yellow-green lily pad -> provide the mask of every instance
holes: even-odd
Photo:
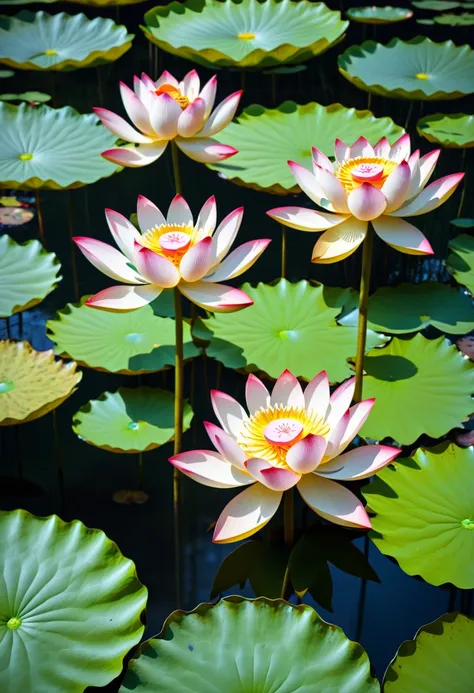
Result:
[[[473,296],[474,294],[474,237],[467,234],[461,234],[449,242],[449,247],[452,252],[448,256],[447,263],[447,267],[458,283],[466,287]]]
[[[152,450],[172,440],[174,435],[174,394],[161,389],[142,386],[137,388],[120,387],[116,393],[105,392],[96,400],[91,400],[73,416],[73,430],[84,441],[102,449],[117,453],[137,453]],[[183,430],[187,430],[191,424],[193,413],[190,405],[185,401],[183,423]]]
[[[417,450],[412,458],[404,459],[398,458],[395,465],[384,468],[362,492],[370,509],[377,514],[372,519],[373,531],[370,536],[381,552],[396,559],[403,571],[410,575],[419,575],[426,581],[437,586],[448,582],[462,589],[474,589],[474,449],[470,447],[464,449],[446,441],[432,448]]]
[[[23,423],[39,418],[57,407],[74,392],[82,376],[81,372],[76,370],[76,362],[63,363],[60,359],[56,361],[52,350],[39,352],[33,349],[28,342],[0,341],[0,426],[5,426]]]
[[[209,342],[206,353],[230,367],[263,372],[276,379],[285,369],[289,369],[294,375],[309,380],[322,370],[326,370],[331,383],[341,382],[352,375],[348,360],[356,354],[357,328],[339,326],[336,321],[349,297],[349,290],[321,286],[312,286],[307,280],[293,284],[282,278],[276,285],[259,284],[255,287],[245,284],[242,288],[254,301],[253,305],[238,313],[216,314],[203,321],[204,329],[199,330],[198,337]],[[367,350],[384,343],[385,337],[368,330]]]
[[[474,116],[462,113],[452,114],[435,113],[424,117],[419,120],[417,124],[417,130],[420,135],[424,137],[430,142],[435,143],[447,148],[467,148],[474,147]]]
[[[330,157],[334,157],[334,144],[336,137],[351,144],[364,135],[373,145],[384,135],[392,143],[405,132],[388,117],[376,118],[370,111],[344,107],[340,104],[325,106],[313,102],[305,105],[299,105],[292,101],[286,101],[277,108],[269,109],[256,105],[248,106],[235,122],[231,123],[219,135],[219,142],[238,148],[238,153],[227,162],[209,165],[213,169],[219,171],[221,176],[237,184],[277,194],[285,195],[301,192],[286,162],[292,160],[311,169],[312,158],[311,151],[313,145]]]
[[[361,89],[365,91],[392,98],[424,100],[450,100],[460,98],[474,91],[474,51],[467,45],[458,46],[451,41],[437,43],[426,37],[420,36],[406,41],[394,37],[386,46],[369,40],[358,46],[351,46],[338,58],[339,70],[344,77]]]
[[[393,338],[387,346],[370,350],[364,361],[365,376],[363,382],[363,399],[375,398],[376,402],[368,419],[361,430],[361,436],[380,441],[388,436],[404,446],[413,443],[423,434],[438,438],[463,423],[474,411],[472,395],[474,391],[474,365],[467,359],[444,337],[432,340],[418,334],[410,339]]]
[[[111,175],[121,169],[102,158],[101,152],[113,146],[116,140],[115,136],[102,125],[95,114],[82,115],[69,106],[57,109],[42,105],[33,108],[24,103],[17,106],[7,103],[0,103],[0,188],[11,189],[54,189],[77,188]]]
[[[69,304],[57,313],[55,317],[47,322],[48,336],[54,343],[59,354],[73,359],[82,365],[98,370],[133,375],[157,371],[175,364],[175,325],[174,320],[157,316],[151,305],[129,312],[116,312],[97,309],[84,304],[85,296],[79,304]],[[192,341],[189,325],[184,323],[184,358],[189,359],[201,353]]]
[[[395,23],[409,19],[413,16],[413,11],[407,8],[390,6],[377,6],[358,7],[349,8],[346,12],[347,17],[352,21],[369,24],[390,24]]]
[[[419,9],[435,11],[443,11],[447,10],[454,9],[460,6],[461,3],[450,0],[413,0],[412,3],[413,6]]]
[[[143,30],[147,38],[165,51],[208,67],[227,67],[250,68],[300,63],[324,52],[333,45],[342,40],[349,23],[343,20],[339,11],[332,11],[322,2],[315,3],[303,0],[186,0],[152,8],[145,14]]]
[[[16,93],[8,93],[0,94],[0,101],[18,101],[20,102],[25,101],[29,103],[43,103],[47,102],[51,100],[51,96],[47,94],[41,92],[35,91],[26,91],[28,92]]]
[[[85,67],[98,65],[114,61],[131,48],[131,43],[134,36],[128,33],[125,26],[115,24],[111,19],[98,17],[91,20],[82,13],[71,15],[63,12],[53,15],[41,11],[34,13],[23,11],[15,17],[0,17],[0,62],[14,68],[28,70],[46,70],[65,71]]]
[[[437,24],[451,26],[470,26],[474,25],[474,13],[470,12],[456,14],[447,13],[439,15],[434,17],[434,20]]]
[[[50,293],[54,290],[61,279],[59,273],[61,266],[55,254],[46,252],[37,239],[22,244],[18,244],[6,234],[0,237],[0,317],[9,317],[15,313],[28,309],[39,303]]]

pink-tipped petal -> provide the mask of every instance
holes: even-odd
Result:
[[[212,237],[206,237],[190,248],[183,257],[180,263],[180,271],[181,275],[186,282],[194,282],[198,281],[207,274],[212,265],[213,260],[212,245]]]
[[[301,477],[300,473],[295,473],[287,469],[271,466],[266,460],[258,458],[251,458],[246,461],[245,467],[249,474],[257,481],[273,491],[285,491],[291,488],[297,484]]]
[[[190,207],[182,195],[178,194],[177,193],[171,202],[168,211],[166,220],[169,225],[178,225],[193,226],[193,216]]]
[[[221,144],[216,140],[210,137],[204,138],[197,137],[186,139],[177,138],[176,144],[184,154],[193,160],[202,163],[214,163],[228,159],[238,153],[238,150],[228,145]]]
[[[413,172],[411,185],[406,199],[410,199],[423,190],[431,176],[438,161],[441,150],[437,149],[427,154],[419,159],[417,167]]]
[[[353,215],[358,219],[364,221],[371,221],[381,215],[384,211],[387,205],[387,201],[384,194],[377,188],[369,183],[363,183],[349,193],[348,200],[348,206]]]
[[[337,226],[324,232],[315,245],[313,249],[312,262],[324,264],[328,264],[336,262],[346,258],[356,250],[363,241],[367,232],[367,222],[362,221],[350,216],[347,220]]]
[[[241,207],[234,210],[225,217],[220,224],[213,235],[214,263],[216,266],[227,254],[235,239],[240,228],[245,208]]]
[[[234,499],[229,502],[222,512],[216,523],[212,542],[219,544],[231,543],[245,539],[254,534],[265,526],[277,511],[282,497],[282,492],[273,491],[260,484],[255,484],[237,495]]]
[[[251,415],[254,414],[262,408],[265,409],[270,405],[270,394],[264,383],[259,378],[252,374],[250,374],[247,380],[245,393],[247,406]]]
[[[331,427],[329,432],[326,436],[327,444],[325,454],[325,461],[329,460],[338,455],[340,450],[341,444],[346,432],[350,419],[350,412],[348,409],[336,424]]]
[[[179,285],[180,292],[192,302],[204,309],[213,312],[233,312],[247,307],[253,305],[253,300],[246,294],[240,290],[227,285],[200,281],[189,283],[182,281]]]
[[[154,82],[144,73],[142,73],[142,79],[144,82],[147,78],[147,86],[152,89],[156,90],[163,85],[166,84],[179,88],[179,82],[171,73],[166,70],[164,70],[156,82]]]
[[[147,281],[130,266],[130,259],[110,245],[96,239],[78,236],[73,239],[78,247],[91,264],[104,274],[112,279],[129,284],[137,284],[144,283]]]
[[[349,408],[354,395],[355,385],[355,378],[352,377],[341,384],[332,394],[330,398],[328,415],[327,418],[327,423],[332,427],[338,423]]]
[[[204,422],[204,426],[211,441],[223,458],[235,466],[244,471],[245,471],[245,464],[247,457],[242,449],[230,435],[214,424],[209,422]]]
[[[161,287],[150,285],[145,285],[141,286],[114,286],[101,291],[88,299],[85,304],[91,307],[114,311],[127,311],[139,309],[150,303],[158,297],[162,291]]]
[[[213,136],[225,128],[232,120],[237,110],[242,93],[242,91],[238,91],[230,95],[219,104],[209,118],[199,134],[200,137],[209,137]]]
[[[340,213],[347,214],[349,210],[347,199],[347,194],[345,188],[334,174],[323,168],[315,165],[315,176],[318,183],[324,192],[324,197],[328,200],[335,211]]]
[[[285,370],[278,378],[273,388],[271,395],[271,405],[274,406],[278,405],[291,407],[291,406],[304,408],[305,404],[304,396],[302,388],[299,382],[293,374],[289,370]]]
[[[134,76],[134,91],[136,95],[142,103],[148,112],[148,119],[149,117],[149,111],[156,96],[154,92],[155,88],[153,82],[151,82],[153,86],[151,91],[144,81],[136,76]]]
[[[465,173],[458,173],[443,177],[431,183],[419,194],[411,201],[403,207],[393,212],[392,216],[415,216],[427,213],[437,208],[450,198],[463,178]]]
[[[326,196],[322,188],[314,174],[306,169],[305,167],[295,162],[289,161],[288,164],[299,186],[304,193],[316,204],[332,211],[333,209]]]
[[[418,255],[432,255],[434,252],[428,240],[419,229],[403,219],[398,218],[391,216],[382,216],[372,222],[375,231],[382,240],[397,250],[407,254]]]
[[[223,392],[216,390],[211,390],[210,396],[214,412],[216,416],[223,428],[232,438],[237,439],[242,429],[244,424],[249,418],[242,406],[235,399]]]
[[[322,460],[326,449],[326,439],[322,436],[310,434],[291,447],[287,454],[286,459],[287,464],[295,473],[302,474],[306,474],[314,471],[318,466]]]
[[[375,155],[373,147],[370,143],[365,137],[361,136],[355,141],[350,150],[350,158],[363,157],[374,157]]]
[[[166,140],[170,140],[176,137],[178,133],[178,119],[182,112],[181,106],[166,92],[158,95],[153,104],[150,114],[150,121],[153,128],[159,138]]]
[[[139,194],[137,202],[137,214],[139,227],[143,233],[156,227],[166,224],[166,220],[163,214],[155,204],[147,198]]]
[[[93,110],[108,130],[109,130],[118,137],[129,142],[139,144],[145,144],[154,142],[152,138],[141,133],[134,128],[123,118],[107,109],[96,107]]]
[[[164,257],[141,245],[137,242],[135,246],[135,264],[140,273],[151,283],[163,288],[172,288],[176,286],[180,279],[180,275],[177,269],[171,261]]]
[[[211,235],[215,228],[217,220],[217,210],[215,197],[211,196],[204,204],[199,213],[195,227],[199,239]]]
[[[243,244],[230,253],[204,281],[219,282],[230,280],[241,275],[254,264],[272,240],[270,239],[261,239],[253,241],[249,241]]]
[[[230,462],[225,460],[219,453],[207,450],[194,450],[178,454],[168,460],[178,469],[187,476],[204,485],[215,488],[232,488],[251,484],[255,481],[246,473],[233,466]]]
[[[391,147],[390,152],[388,158],[400,164],[403,160],[408,160],[410,156],[411,150],[411,143],[409,134],[405,134],[398,139]]]
[[[200,131],[205,121],[205,115],[206,105],[203,99],[199,98],[190,103],[187,107],[180,115],[178,121],[178,133],[180,137],[190,138]]]
[[[336,137],[335,144],[335,158],[338,163],[341,163],[346,160],[350,158],[350,147],[343,142],[343,141]]]
[[[154,139],[155,139],[155,134],[150,122],[148,110],[137,95],[124,83],[120,81],[120,90],[123,103],[128,116],[132,122],[140,131]]]
[[[356,404],[349,409],[349,414],[350,414],[346,429],[340,444],[337,454],[340,455],[352,441],[359,432],[366,421],[375,403],[375,399],[371,398],[363,401]]]
[[[305,405],[306,410],[314,412],[320,417],[325,418],[329,407],[330,395],[329,381],[326,371],[323,371],[318,374],[309,382],[304,391]]]
[[[211,112],[214,105],[215,101],[217,86],[217,78],[215,74],[204,86],[201,91],[199,95],[205,102],[206,106],[205,117],[208,118]]]
[[[333,173],[333,164],[325,154],[315,147],[312,147],[312,156],[313,164],[317,166],[321,167],[329,171],[329,172]],[[316,171],[313,166],[313,171],[316,175]]]
[[[313,474],[303,476],[297,487],[303,499],[313,511],[325,519],[339,525],[367,529],[371,529],[371,522],[363,505],[352,492],[336,482]]]
[[[182,94],[187,97],[190,101],[194,101],[198,97],[200,88],[200,79],[197,70],[193,69],[186,74],[179,86]]]
[[[164,152],[167,145],[167,140],[163,142],[132,147],[127,146],[114,148],[102,152],[102,156],[109,161],[121,166],[136,168],[148,165],[155,162]]]
[[[386,198],[387,204],[384,211],[388,213],[400,207],[406,200],[411,183],[411,171],[408,163],[404,161],[397,166],[387,178],[382,186],[381,191]]]
[[[390,143],[386,137],[382,137],[376,144],[374,147],[374,153],[376,157],[388,158],[390,151]]]
[[[369,445],[356,448],[344,454],[339,456],[327,463],[320,466],[317,470],[316,474],[335,480],[358,480],[367,478],[375,474],[381,469],[394,460],[401,451],[400,449],[382,445]]]
[[[106,208],[105,213],[106,220],[110,231],[117,245],[124,254],[129,260],[133,260],[134,250],[134,246],[135,240],[139,238],[140,234],[130,221],[116,211]]]
[[[306,208],[288,206],[290,207],[279,207],[267,211],[267,215],[282,224],[288,227],[303,231],[314,232],[325,230],[338,225],[347,219],[347,215],[343,215],[331,213],[326,213]]]
[[[408,164],[412,173],[417,165],[418,165],[420,158],[420,149],[416,149],[410,156],[408,160]]]

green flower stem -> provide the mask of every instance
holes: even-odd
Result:
[[[46,240],[45,235],[44,220],[41,208],[39,190],[36,190],[35,194],[36,200],[36,205],[37,219],[40,237],[42,245],[46,248]]]
[[[283,225],[281,225],[281,234],[282,232],[281,239],[281,277],[286,279],[286,247],[287,246],[286,239],[287,239],[286,232],[286,227]]]
[[[283,511],[284,515],[284,537],[285,545],[290,552],[293,547],[294,541],[294,494],[293,487],[284,493],[284,507]],[[285,571],[282,587],[281,596],[282,599],[286,599],[288,594],[290,582],[289,567],[288,564]]]
[[[369,224],[366,237],[363,243],[363,251],[359,301],[359,312],[357,342],[356,360],[355,365],[355,386],[354,399],[357,403],[362,400],[363,377],[363,366],[365,353],[367,332],[368,304],[372,259],[373,241],[373,232],[371,224]]]
[[[461,169],[465,174],[462,187],[460,200],[457,213],[457,218],[461,217],[466,189],[467,185],[467,169],[466,152],[466,148],[463,148],[462,152]]]
[[[180,173],[179,162],[179,151],[177,146],[174,140],[171,141],[172,164],[174,180],[175,190],[176,194],[182,194],[182,189]]]

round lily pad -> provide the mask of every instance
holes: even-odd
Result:
[[[339,11],[332,11],[322,2],[313,3],[308,0],[225,0],[221,3],[214,0],[185,0],[185,2],[172,2],[165,6],[154,7],[145,14],[145,25],[142,29],[149,40],[168,52],[209,67],[228,67],[251,68],[303,62],[315,55],[323,53],[332,45],[342,40],[349,23],[343,20]]]
[[[61,266],[55,254],[46,252],[37,240],[32,240],[22,244],[18,244],[6,235],[2,235],[0,239],[0,317],[9,317],[15,313],[28,309],[41,302],[48,294],[54,290],[61,278],[58,274]]]
[[[10,70],[0,70],[0,78],[9,78],[15,75],[14,71]]]
[[[317,373],[324,369],[332,383],[342,382],[352,374],[347,360],[356,354],[357,328],[338,326],[336,319],[349,297],[349,290],[312,285],[305,280],[293,284],[282,278],[276,285],[259,284],[255,287],[245,284],[242,288],[254,301],[254,305],[234,314],[216,314],[203,322],[207,332],[197,335],[209,340],[206,352],[229,367],[263,371],[273,378],[277,378],[286,368],[296,376],[309,380]],[[368,330],[367,349],[384,343],[385,337]]]
[[[56,314],[55,318],[47,322],[48,336],[55,343],[57,352],[95,370],[113,372],[131,375],[158,371],[169,366],[174,366],[175,358],[175,325],[174,320],[157,316],[151,305],[129,312],[106,311],[90,307],[84,304],[85,296],[79,304],[69,304]],[[184,359],[190,359],[200,353],[192,340],[189,325],[184,323]]]
[[[396,656],[387,669],[384,679],[384,692],[389,693],[411,693],[415,691],[422,693],[466,693],[471,690],[474,677],[474,618],[460,613],[447,613],[433,622],[422,627],[417,633],[414,640],[407,641],[401,645]]]
[[[33,91],[29,91],[21,93],[8,93],[0,94],[0,101],[25,101],[31,103],[43,103],[51,100],[51,96],[47,94],[41,92]]]
[[[434,21],[438,24],[452,26],[470,26],[474,25],[474,13],[470,12],[458,14],[450,13],[442,14],[434,17]]]
[[[2,124],[0,131],[0,188],[13,189],[54,189],[77,188],[111,175],[120,169],[100,156],[102,151],[113,146],[116,140],[115,136],[102,125],[95,114],[82,115],[69,106],[57,109],[42,105],[32,108],[24,103],[17,106],[6,103],[0,103],[0,120]]]
[[[22,423],[36,419],[53,410],[73,393],[83,374],[76,370],[76,362],[64,363],[60,360],[55,360],[52,350],[40,352],[35,350],[26,342],[0,341],[0,426],[5,426]]]
[[[317,103],[300,105],[288,100],[274,110],[255,105],[245,108],[237,122],[230,123],[219,136],[222,143],[235,147],[239,151],[232,159],[232,163],[224,162],[208,166],[219,171],[222,176],[237,184],[278,194],[291,194],[301,192],[286,161],[291,160],[311,168],[313,145],[328,156],[334,157],[334,144],[336,136],[346,142],[353,143],[362,135],[374,144],[385,135],[391,143],[404,134],[404,130],[387,117],[377,118],[368,110],[360,111],[337,104],[323,106]]]
[[[361,89],[383,96],[394,98],[425,100],[452,100],[474,92],[474,52],[468,45],[458,46],[451,41],[436,43],[426,37],[419,36],[407,41],[394,38],[386,46],[372,41],[365,41],[362,45],[349,47],[338,59],[339,71],[351,82]]]
[[[428,10],[435,11],[443,11],[457,8],[460,4],[459,2],[455,2],[451,0],[413,0],[412,5],[418,9]]]
[[[116,25],[111,19],[98,17],[90,20],[82,13],[71,15],[63,12],[53,15],[41,11],[34,13],[24,11],[15,17],[0,17],[0,62],[15,68],[29,70],[51,70],[62,71],[98,65],[116,60],[130,48],[133,35],[128,34],[125,26]]]
[[[363,387],[364,399],[375,398],[376,402],[369,418],[361,430],[361,435],[379,441],[389,436],[402,445],[411,444],[424,434],[438,438],[458,426],[472,414],[474,406],[471,394],[474,390],[474,365],[443,337],[430,340],[418,334],[410,339],[393,338],[387,346],[371,350],[365,358],[364,367],[367,374],[364,378]]]
[[[436,113],[424,117],[419,120],[417,124],[417,130],[420,135],[424,137],[430,142],[435,143],[448,148],[465,148],[474,147],[474,116],[461,113],[453,114],[448,114]]]
[[[2,588],[0,592],[0,688],[3,693],[82,693],[89,686],[104,687],[120,674],[125,656],[139,641],[145,629],[140,617],[146,605],[147,590],[138,580],[134,564],[123,556],[116,545],[102,531],[88,528],[77,520],[67,523],[55,516],[37,518],[23,510],[0,512],[0,573],[2,577]]]
[[[448,256],[447,263],[447,267],[458,283],[466,287],[473,296],[474,294],[474,237],[466,234],[461,234],[449,242],[449,247],[452,251]]]
[[[345,12],[350,20],[360,23],[373,24],[391,24],[409,19],[413,16],[413,12],[407,8],[388,6],[378,6],[356,7],[350,8]]]
[[[374,481],[363,489],[363,494],[370,509],[377,514],[372,519],[373,532],[370,536],[381,552],[395,558],[404,572],[410,575],[419,575],[428,582],[437,586],[448,582],[462,589],[472,589],[474,585],[474,563],[472,559],[474,536],[474,448],[459,448],[447,440],[433,448],[417,450],[412,459],[397,459],[396,467],[387,467],[378,473]]]
[[[381,287],[369,298],[368,311],[368,326],[377,332],[402,333],[416,332],[431,325],[443,332],[451,334],[465,334],[474,329],[474,306],[469,297],[462,293],[455,287],[435,282],[424,282],[420,284],[403,283],[395,287]],[[339,324],[357,326],[359,311],[355,310],[338,320]]]
[[[148,387],[128,388],[122,387],[116,393],[105,392],[96,400],[91,400],[73,416],[73,430],[82,439],[95,446],[115,453],[137,453],[151,450],[171,440],[174,434],[174,394],[161,389]],[[186,401],[184,411],[184,431],[189,428],[193,415],[190,405]]]
[[[456,227],[463,228],[473,228],[474,226],[474,219],[472,218],[464,218],[458,217],[458,218],[451,220],[452,221],[448,222]]]
[[[306,693],[317,689],[327,693],[379,693],[379,683],[370,675],[370,664],[366,653],[359,644],[349,641],[341,629],[324,621],[311,607],[304,605],[295,606],[285,601],[260,598],[252,601],[232,595],[214,604],[201,604],[191,612],[175,611],[167,619],[159,636],[144,643],[140,649],[140,656],[130,662],[120,693],[219,693],[223,691],[230,693]],[[291,657],[288,656],[288,642],[291,642]]]

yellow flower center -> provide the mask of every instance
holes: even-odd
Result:
[[[335,174],[348,193],[366,181],[378,188],[381,188],[387,178],[397,166],[397,162],[380,157],[356,157],[342,163]]]
[[[239,436],[238,443],[249,459],[255,457],[264,459],[274,466],[288,469],[286,462],[286,455],[289,449],[300,440],[310,434],[325,436],[329,433],[329,425],[316,414],[297,407],[276,405],[258,411],[245,422]]]
[[[429,79],[429,75],[427,73],[423,73],[421,72],[416,74],[416,79],[423,80],[427,80]]]
[[[237,38],[241,40],[248,41],[253,40],[256,38],[256,34],[251,32],[243,32],[237,34]]]
[[[181,94],[181,92],[178,87],[170,84],[162,84],[154,93],[159,94],[165,93],[169,94],[180,106],[184,110],[190,103],[190,99],[186,96]]]
[[[193,226],[166,224],[151,228],[137,240],[141,245],[164,257],[168,258],[178,268],[182,258],[190,247],[197,242],[197,233]]]

